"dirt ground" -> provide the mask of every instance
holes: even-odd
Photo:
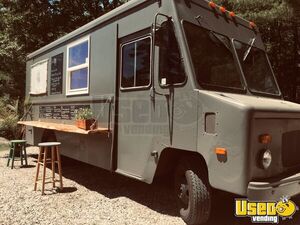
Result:
[[[51,191],[51,183],[48,187],[47,195],[42,196],[40,190],[36,192],[33,191],[35,173],[36,171],[37,147],[28,148],[29,158],[29,167],[20,167],[20,161],[15,162],[15,169],[6,168],[7,156],[7,151],[0,151],[0,225],[47,224],[92,224],[90,225],[113,224],[117,225],[126,224],[166,224],[179,225],[184,223],[178,216],[175,200],[169,184],[158,184],[148,185],[119,175],[113,174],[104,170],[67,158],[63,157],[62,162],[63,171],[64,191],[62,192]],[[216,201],[213,207],[212,219],[208,225],[244,225],[251,224],[249,218],[234,218],[234,196],[224,193],[217,193]],[[296,225],[300,225],[300,212],[297,212],[292,220],[283,221],[279,224]],[[298,206],[300,206],[300,197],[293,199]],[[50,170],[48,172],[50,176]]]
[[[0,151],[1,151],[7,150],[8,146],[8,142],[9,143],[7,139],[3,138],[0,137]]]

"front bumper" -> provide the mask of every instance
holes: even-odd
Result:
[[[250,182],[248,185],[247,196],[249,200],[267,200],[272,201],[272,200],[276,201],[280,200],[281,197],[286,196],[291,197],[300,194],[300,173],[294,175],[275,182],[270,183],[268,182]]]

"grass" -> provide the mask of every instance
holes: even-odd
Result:
[[[9,148],[7,144],[0,144],[0,151],[8,151]]]

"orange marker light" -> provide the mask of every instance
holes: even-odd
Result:
[[[267,134],[263,134],[259,136],[259,142],[263,144],[267,144],[271,143],[272,139],[271,135]]]
[[[250,28],[254,29],[256,26],[256,24],[255,23],[251,21],[250,23],[249,21],[249,24]]]
[[[224,148],[216,148],[215,151],[216,154],[219,155],[227,155],[227,150]]]
[[[219,8],[222,13],[225,13],[226,12],[226,8],[222,6]]]
[[[214,9],[216,8],[216,4],[212,1],[210,1],[209,4],[210,7]]]
[[[229,13],[230,17],[234,18],[236,16],[234,12],[230,11],[232,12]]]

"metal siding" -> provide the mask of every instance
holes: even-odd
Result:
[[[197,148],[199,153],[203,155],[208,165],[209,179],[211,185],[215,188],[242,195],[246,195],[248,169],[247,165],[248,159],[248,127],[249,115],[247,112],[248,108],[238,104],[236,102],[225,96],[223,97],[217,93],[213,95],[206,91],[199,91],[199,127],[198,144]],[[210,113],[212,112],[216,113],[216,134],[209,134],[204,131],[205,118],[205,113]],[[225,148],[227,151],[227,161],[225,162],[219,161],[215,151],[216,147],[221,148]]]
[[[116,75],[115,77],[116,69],[116,46],[117,30],[117,26],[115,23],[94,32],[91,36],[91,43],[90,66],[90,93],[93,97],[97,98],[97,96],[110,95],[114,94]]]
[[[58,141],[62,143],[61,148],[61,153],[64,155],[77,160],[96,166],[109,170],[110,168],[110,160],[111,138],[107,138],[107,134],[102,134],[84,135],[68,133],[60,132],[56,132],[56,136]]]
[[[152,156],[150,156],[152,151],[156,151],[160,154],[162,150],[168,147],[176,148],[188,151],[196,151],[197,135],[197,93],[193,91],[190,78],[183,87],[174,87],[174,101],[168,100],[163,96],[156,95],[155,104],[155,108],[152,107],[153,104],[150,99],[150,90],[126,92],[120,92],[120,96],[133,102],[143,99],[148,100],[149,109],[148,113],[155,117],[159,117],[160,123],[146,122],[141,125],[148,128],[158,129],[159,131],[150,133],[129,134],[125,131],[131,131],[123,126],[119,125],[118,152],[118,172],[143,179],[146,182],[151,183],[154,175],[157,164]],[[175,10],[174,1],[162,1],[162,8],[158,9],[155,4],[148,7],[147,11],[139,11],[133,14],[120,20],[120,37],[125,36],[148,27],[153,23],[155,14],[158,10],[173,17],[175,23],[178,24],[178,19]],[[169,94],[170,89],[160,87],[158,81],[158,51],[156,51],[155,74],[155,82],[156,90],[161,93]],[[127,105],[125,100],[119,108],[127,107],[126,118],[129,114],[134,117],[138,115],[138,111]],[[134,126],[139,124],[132,121],[129,125],[134,130]],[[119,123],[124,122],[125,118],[119,117]],[[127,26],[137,20],[134,26]],[[143,20],[138,20],[138,18],[143,18]],[[178,112],[183,112],[183,114],[178,114]]]

